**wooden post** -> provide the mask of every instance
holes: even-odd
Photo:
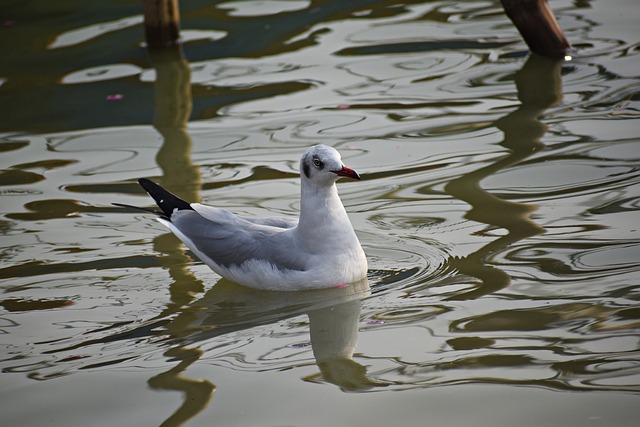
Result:
[[[568,53],[570,46],[555,18],[546,0],[500,0],[507,15],[512,21],[519,31],[531,51],[540,55],[555,58],[564,58]]]
[[[144,14],[145,36],[148,48],[164,48],[174,46],[178,43],[180,23],[180,18],[178,0],[144,0]]]

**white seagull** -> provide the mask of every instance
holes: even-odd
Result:
[[[221,276],[248,287],[266,290],[289,291],[335,287],[351,284],[367,276],[367,260],[341,201],[335,183],[341,176],[359,180],[360,176],[342,163],[340,155],[334,148],[324,145],[309,147],[300,160],[301,194],[299,219],[287,218],[247,218],[238,216],[227,210],[195,203],[188,203],[147,179],[140,179],[139,183],[155,201],[163,212],[151,211],[159,215],[158,220],[167,227],[208,266]]]

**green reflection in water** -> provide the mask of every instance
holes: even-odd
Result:
[[[163,143],[156,157],[156,161],[163,173],[161,181],[165,186],[187,200],[200,200],[199,191],[201,187],[201,176],[199,168],[191,160],[192,141],[186,129],[192,108],[190,69],[182,51],[182,47],[178,45],[167,49],[150,49],[149,53],[152,64],[156,71],[156,78],[154,90],[154,126],[163,138]],[[203,351],[197,348],[173,347],[164,352],[164,356],[180,360],[179,364],[165,372],[150,378],[148,382],[151,387],[158,390],[173,390],[183,392],[183,404],[168,418],[163,422],[161,426],[180,426],[206,408],[210,401],[216,388],[215,384],[207,380],[189,378],[183,375],[184,371],[201,357]],[[184,305],[192,302],[196,294],[204,291],[204,285],[186,267],[191,264],[191,259],[185,252],[182,244],[172,233],[157,236],[154,240],[154,249],[166,255],[160,259],[174,281],[170,285],[171,304],[157,317],[162,318],[179,312]],[[169,323],[168,330],[176,329]]]
[[[159,390],[181,391],[184,395],[183,404],[168,418],[160,425],[163,427],[176,426],[180,426],[206,408],[210,401],[216,389],[215,385],[209,381],[200,379],[194,379],[186,377],[182,374],[190,365],[198,360],[202,356],[203,351],[199,349],[176,347],[164,352],[165,356],[174,358],[180,360],[179,364],[167,371],[157,375],[149,379],[148,384],[153,388]]]
[[[509,232],[466,257],[451,259],[450,263],[462,273],[480,279],[480,283],[472,290],[449,297],[450,300],[474,299],[506,288],[510,283],[510,278],[507,273],[488,264],[492,254],[523,239],[541,234],[545,230],[531,219],[531,213],[537,209],[535,205],[505,200],[481,188],[480,183],[483,179],[495,174],[500,171],[518,164],[544,147],[540,139],[546,131],[546,126],[538,120],[545,110],[559,102],[562,98],[561,73],[562,60],[549,59],[532,54],[519,72],[515,76],[515,81],[521,106],[513,112],[495,122],[495,126],[504,132],[504,140],[499,144],[511,151],[508,155],[494,163],[450,181],[445,187],[445,191],[455,197],[472,205],[465,218],[505,229]]]

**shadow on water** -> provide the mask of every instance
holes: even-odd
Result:
[[[482,180],[503,170],[518,164],[542,149],[544,145],[540,140],[547,128],[539,119],[546,109],[558,103],[562,99],[561,70],[563,60],[551,59],[531,54],[521,70],[515,74],[515,81],[521,106],[516,110],[493,123],[504,133],[504,138],[500,145],[511,151],[508,155],[494,163],[450,181],[444,188],[447,193],[470,204],[471,208],[464,217],[471,220],[486,224],[490,227],[498,227],[506,229],[508,233],[491,242],[473,253],[463,258],[450,259],[450,264],[464,274],[478,278],[480,282],[475,289],[450,297],[449,300],[460,300],[473,299],[496,292],[510,285],[510,277],[506,272],[490,264],[491,255],[521,240],[544,233],[544,228],[531,219],[531,213],[537,209],[536,205],[505,200],[483,189],[479,184]]]

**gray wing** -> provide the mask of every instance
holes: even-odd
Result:
[[[297,227],[298,219],[279,217],[251,218],[241,217],[243,219],[254,224],[259,225],[263,225],[270,226],[278,228],[287,229]]]
[[[238,217],[230,212],[218,209],[216,217],[204,217],[195,211],[183,210],[175,212],[171,217],[171,224],[190,240],[195,248],[220,266],[228,267],[232,265],[239,265],[248,260],[255,259],[268,261],[278,269],[305,270],[307,265],[306,258],[296,247],[291,233],[286,230],[290,228],[290,223],[276,222],[281,225],[289,225],[289,228],[261,224],[259,220],[251,221]]]
[[[233,222],[239,220],[243,220],[256,225],[262,225],[284,229],[288,229],[297,226],[298,220],[294,218],[274,217],[251,218],[241,217],[234,214],[227,210],[211,206],[203,205],[199,203],[194,203],[189,206],[194,210],[207,219],[214,221],[226,221]]]

